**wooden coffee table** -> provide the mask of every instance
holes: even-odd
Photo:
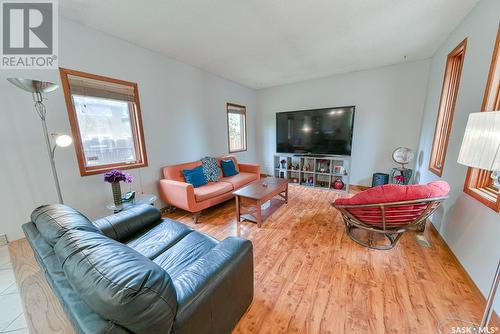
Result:
[[[270,208],[265,210],[267,213],[263,219],[262,205],[268,201],[272,200],[276,196],[280,197],[285,201],[279,201],[280,205],[284,203],[286,204],[288,200],[288,180],[275,178],[265,178],[246,186],[234,192],[236,203],[236,216],[237,222],[240,222],[242,218],[251,221],[256,222],[259,228],[262,226],[262,221],[270,215],[273,207],[272,203]],[[242,202],[249,203],[254,209],[241,214]]]

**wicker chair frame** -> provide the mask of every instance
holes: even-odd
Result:
[[[352,240],[361,245],[372,249],[381,250],[388,250],[393,248],[404,232],[414,229],[422,230],[428,217],[435,211],[448,196],[432,198],[382,203],[355,205],[337,205],[334,203],[331,205],[340,211],[346,228],[346,232]],[[384,235],[389,241],[389,245],[373,245],[373,240],[370,236],[367,241],[353,235],[353,230],[359,229]]]

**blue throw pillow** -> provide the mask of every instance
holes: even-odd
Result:
[[[237,175],[238,173],[234,164],[234,161],[231,159],[227,160],[221,160],[221,165],[223,172],[224,176],[227,177]]]
[[[202,166],[200,166],[190,170],[188,169],[181,170],[185,178],[186,182],[192,184],[194,188],[196,188],[207,184],[207,181],[205,175],[204,175]]]

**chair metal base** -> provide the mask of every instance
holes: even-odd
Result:
[[[388,233],[376,232],[367,230],[360,227],[349,224],[346,224],[346,232],[349,237],[354,241],[360,245],[371,249],[380,250],[389,250],[393,248],[403,233]],[[389,241],[389,245],[374,245],[372,236],[371,238],[371,233],[377,233],[382,235]],[[353,232],[353,231],[357,230],[363,230],[367,232],[368,238],[365,240],[356,237]]]

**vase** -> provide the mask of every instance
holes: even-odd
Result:
[[[116,208],[121,207],[122,203],[122,196],[121,191],[120,182],[113,182],[115,183],[111,183],[113,196],[114,204]]]
[[[334,181],[333,185],[334,189],[338,190],[342,190],[344,187],[344,182],[339,178],[338,178]]]

